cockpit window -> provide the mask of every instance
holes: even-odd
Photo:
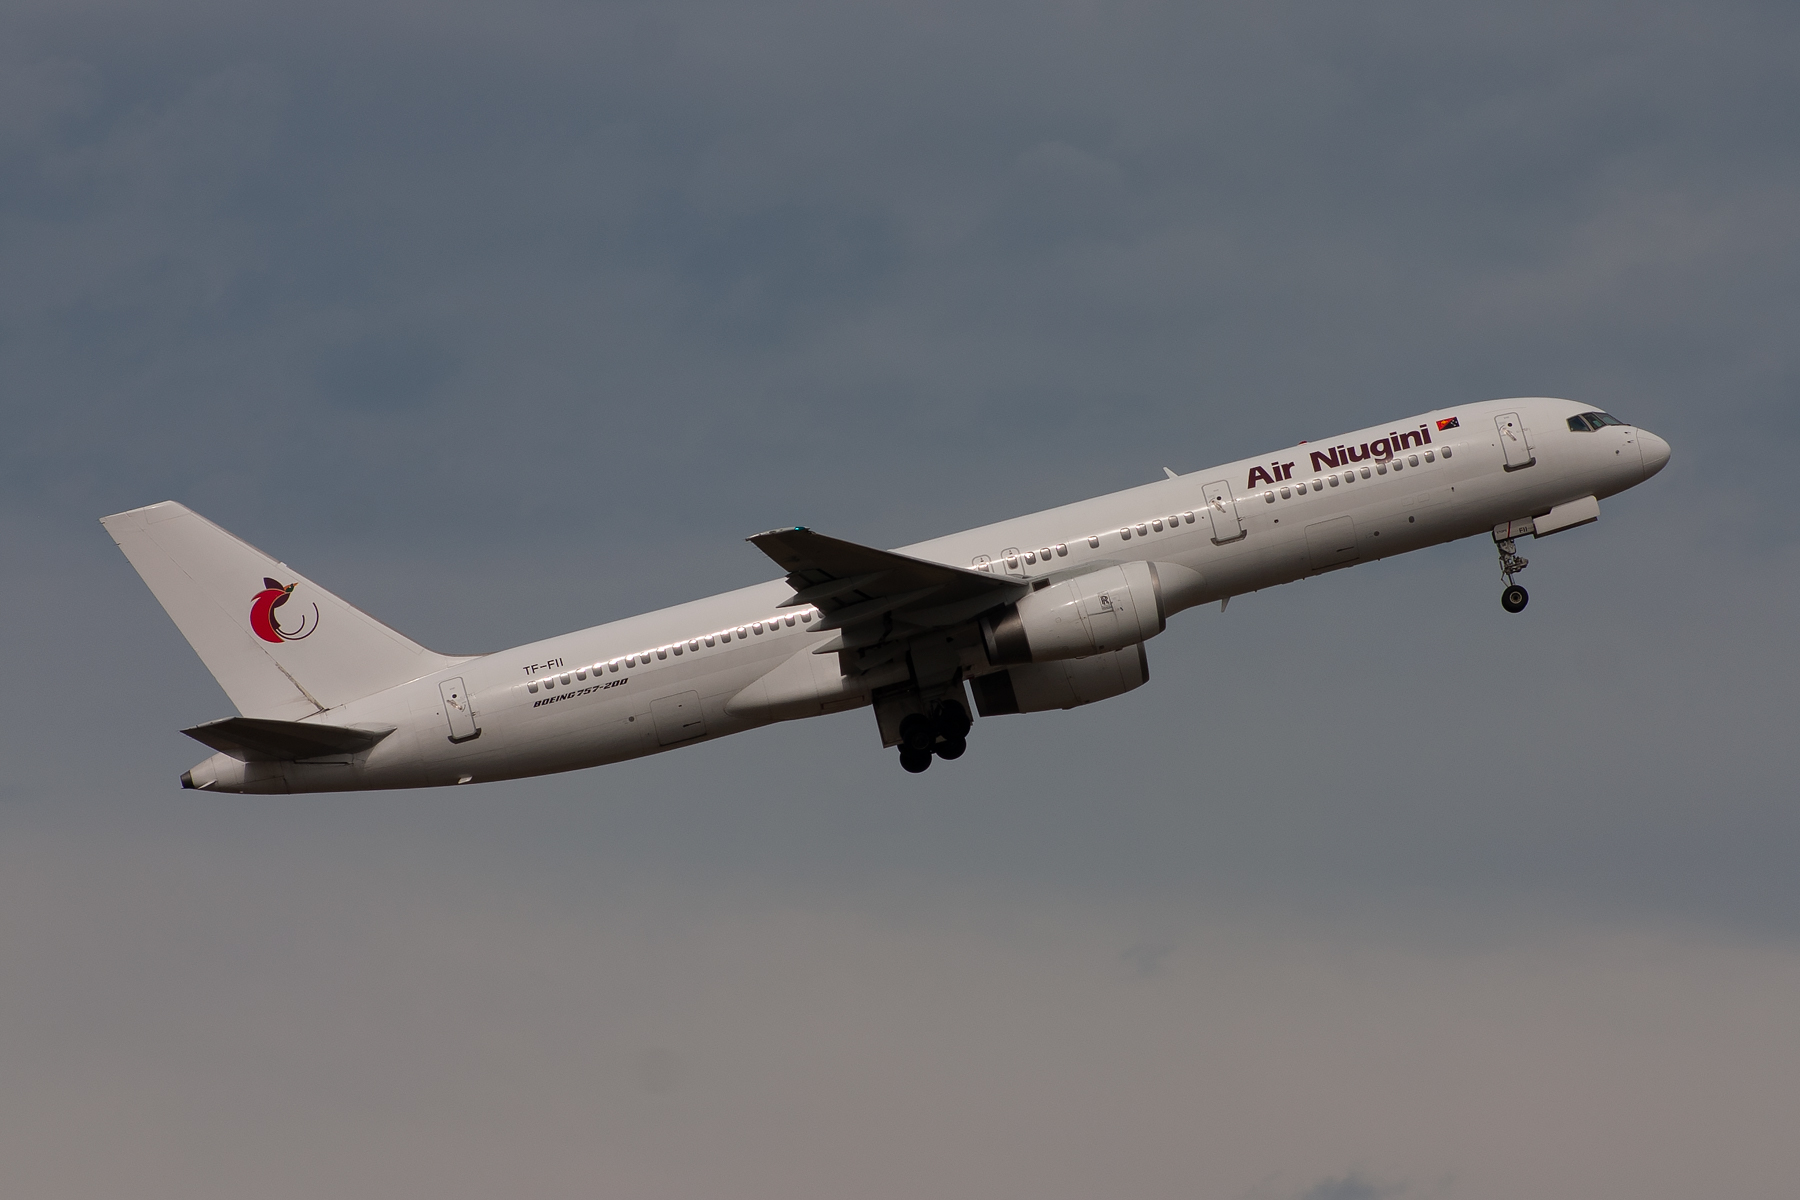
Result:
[[[1626,423],[1607,413],[1597,411],[1593,411],[1581,415],[1569,418],[1568,425],[1572,431],[1596,431],[1606,426],[1625,426]]]

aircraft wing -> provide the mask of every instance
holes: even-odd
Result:
[[[374,745],[393,732],[392,728],[372,731],[338,726],[238,716],[208,722],[181,731],[213,749],[244,761],[287,761],[358,752]]]
[[[787,572],[787,582],[796,592],[783,606],[815,605],[825,616],[817,628],[845,630],[841,643],[825,649],[874,644],[897,632],[930,629],[966,620],[990,608],[1016,598],[1027,590],[1027,584],[1009,577],[945,565],[825,536],[803,527],[765,532],[747,539]]]

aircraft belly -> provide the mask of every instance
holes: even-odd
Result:
[[[477,778],[499,778],[543,774],[623,761],[738,732],[762,723],[725,711],[728,699],[769,669],[771,655],[765,652],[707,669],[655,667],[632,676],[630,684],[592,697],[576,697],[547,711],[524,706],[510,710],[504,752]],[[701,720],[697,732],[683,721],[684,735],[665,741],[658,731],[655,707],[677,696],[695,695]]]
[[[749,724],[813,716],[866,702],[866,695],[841,673],[836,655],[813,655],[810,650],[802,649],[724,700],[721,712]]]

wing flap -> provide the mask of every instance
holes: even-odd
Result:
[[[937,563],[825,536],[803,527],[766,532],[747,539],[787,572],[787,582],[797,593],[787,605],[814,603],[826,617],[824,628],[838,628],[891,617],[912,623],[920,612],[965,608],[972,603],[977,611],[1012,600],[1027,589],[1024,583],[1005,577]]]
[[[392,733],[393,729],[365,730],[339,726],[238,716],[208,722],[181,731],[213,749],[244,761],[291,761],[331,755],[353,754],[370,748]]]

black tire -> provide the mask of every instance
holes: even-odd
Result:
[[[907,749],[923,752],[929,760],[931,748],[937,737],[937,730],[929,718],[919,713],[912,713],[903,718],[898,731],[901,745]]]
[[[1524,610],[1528,603],[1529,597],[1528,592],[1521,586],[1514,584],[1503,590],[1501,603],[1504,609],[1509,613],[1515,614]]]
[[[972,726],[972,719],[962,704],[954,700],[945,700],[935,707],[933,714],[937,730],[944,738],[954,740],[964,738]]]
[[[924,771],[930,767],[933,756],[930,750],[921,751],[903,747],[899,754],[901,766],[908,772],[916,774]]]
[[[953,760],[959,758],[966,752],[967,746],[966,738],[962,737],[946,738],[935,747],[937,756],[946,760]]]

